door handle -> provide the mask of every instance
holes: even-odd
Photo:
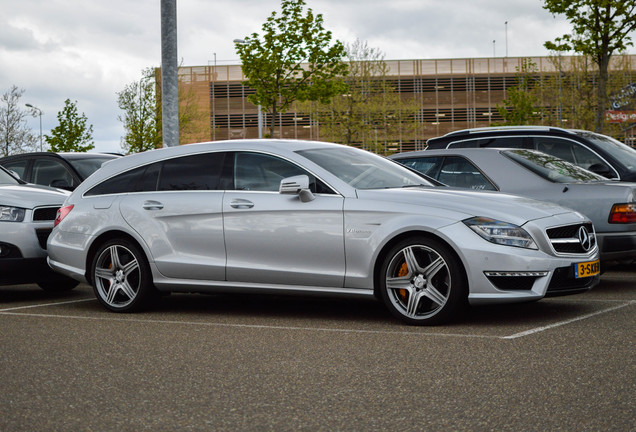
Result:
[[[159,210],[163,209],[164,205],[160,202],[156,201],[145,201],[142,207],[146,210]]]
[[[231,200],[230,205],[231,207],[237,209],[248,209],[253,207],[254,203],[248,200],[242,199],[236,199],[232,201]]]

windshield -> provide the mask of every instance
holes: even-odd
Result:
[[[69,163],[75,168],[83,179],[85,179],[101,167],[103,163],[116,158],[116,156],[97,156],[88,158],[68,159]]]
[[[10,185],[20,184],[20,182],[8,172],[3,169],[0,168],[0,184],[12,184]]]
[[[319,149],[298,151],[299,154],[305,157],[356,189],[371,189],[398,188],[422,185],[432,186],[432,184],[408,169],[394,162],[372,153],[354,148],[345,146],[341,148]]]
[[[574,133],[593,142],[612,156],[630,171],[636,171],[636,149],[632,148],[621,142],[611,137],[587,131],[577,130],[573,130]]]
[[[608,181],[606,178],[587,170],[551,155],[532,150],[519,150],[502,151],[504,155],[540,176],[550,181],[557,183],[570,183],[583,182]]]

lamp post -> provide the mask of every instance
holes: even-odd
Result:
[[[261,104],[258,104],[257,109],[258,134],[258,138],[261,139],[263,138],[263,125],[262,108]],[[236,44],[241,45],[245,45],[246,43],[244,39],[235,39],[232,41]]]
[[[31,104],[27,103],[25,106],[38,111],[39,115],[40,135],[40,151],[43,151],[42,134],[42,114],[43,114],[42,110],[37,107],[36,107]]]

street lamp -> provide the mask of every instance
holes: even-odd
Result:
[[[27,103],[25,106],[38,111],[39,115],[40,131],[40,151],[43,151],[42,134],[42,114],[43,114],[42,110],[37,107],[36,107],[31,104]]]
[[[258,138],[261,139],[263,138],[263,125],[262,108],[261,104],[258,104],[257,109],[258,134]],[[235,39],[232,41],[236,44],[241,45],[245,45],[246,43],[244,39]]]

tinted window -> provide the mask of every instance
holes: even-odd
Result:
[[[448,145],[449,148],[483,148],[490,147],[513,148],[525,148],[524,140],[525,138],[521,136],[512,136],[508,137],[493,137],[477,139],[472,139],[454,142]]]
[[[171,159],[163,162],[163,166],[161,172],[158,190],[164,191],[175,190],[214,190],[218,189],[225,157],[225,153],[214,152],[210,153],[192,155]]]
[[[118,175],[99,184],[88,191],[85,195],[89,196],[94,195],[116,194],[133,192],[150,191],[156,190],[158,176],[161,165],[161,162],[133,169]]]
[[[567,161],[571,163],[575,163],[573,149],[573,142],[557,138],[547,137],[535,137],[534,140],[535,148],[540,151]]]
[[[14,172],[18,174],[21,179],[26,180],[24,174],[25,176],[25,172],[27,161],[23,160],[24,161],[20,161],[6,162],[1,165],[8,170],[14,171]]]
[[[101,167],[103,163],[116,158],[115,156],[97,156],[93,157],[90,157],[74,159],[69,158],[68,161],[79,173],[82,179],[85,179]]]
[[[443,157],[416,157],[414,158],[409,158],[399,159],[398,161],[403,164],[417,171],[429,176],[429,177],[436,178],[440,168]]]
[[[32,178],[32,182],[37,184],[49,186],[55,181],[61,181],[73,187],[75,186],[72,175],[63,164],[55,160],[43,159],[36,159],[33,164],[31,176]]]
[[[313,193],[334,193],[324,183],[308,172],[300,167],[290,162],[277,157],[258,153],[241,152],[235,154],[234,175],[234,181],[235,189],[240,190],[263,191],[278,191],[280,187],[280,181],[285,178],[300,175],[308,175],[310,182],[310,188]]]
[[[496,190],[495,188],[477,168],[469,161],[461,157],[452,156],[445,158],[437,179],[441,182],[449,186],[472,189],[485,190]]]

